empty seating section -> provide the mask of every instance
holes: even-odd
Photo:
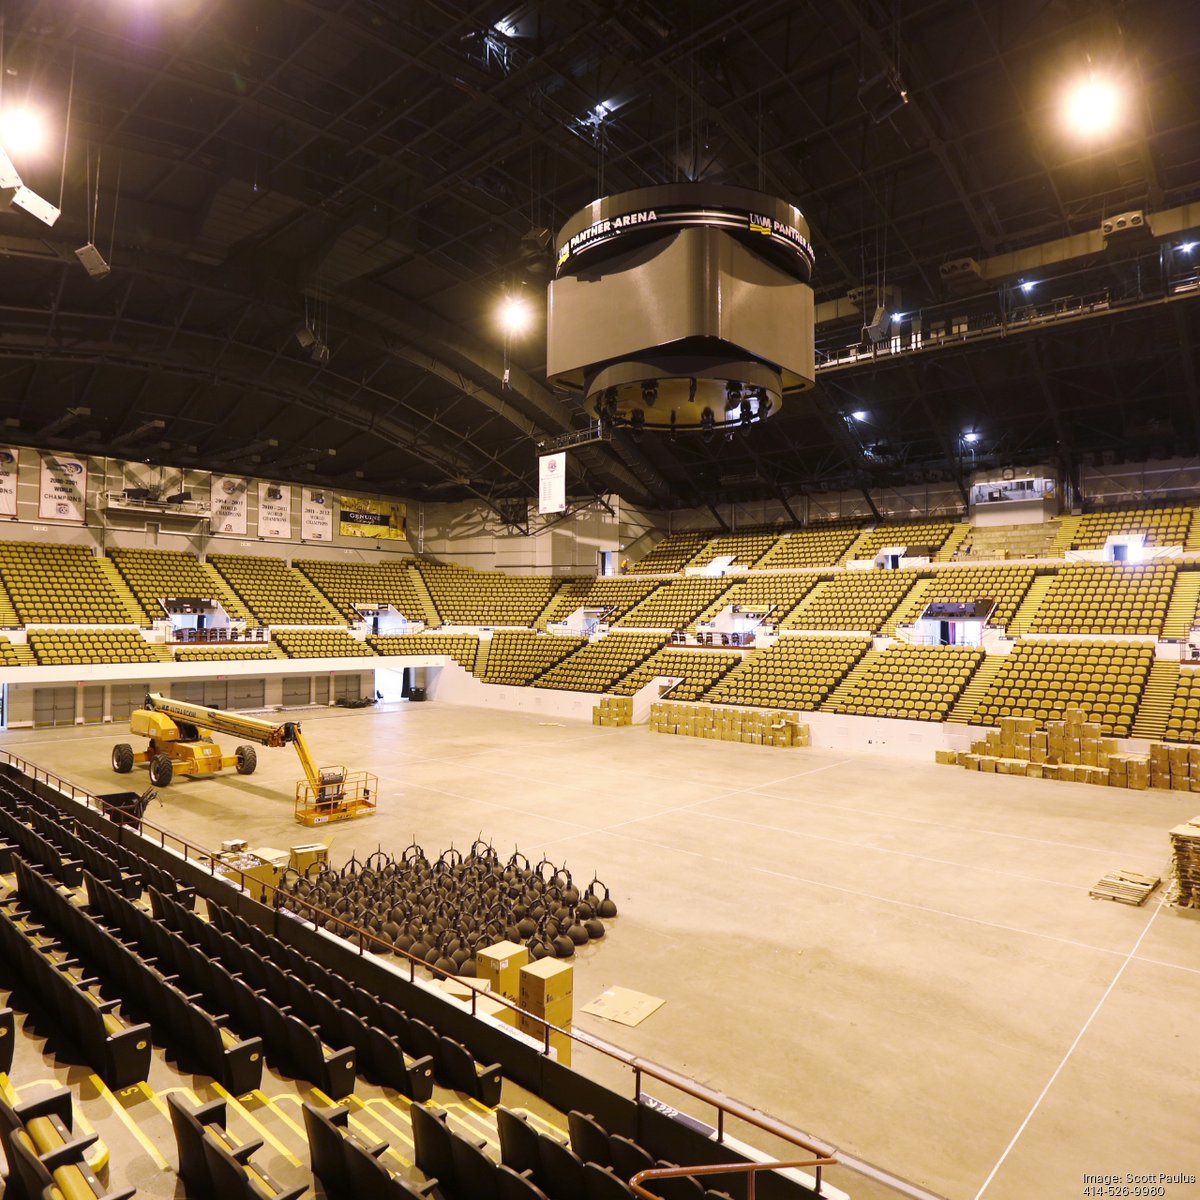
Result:
[[[1109,536],[1117,535],[1143,534],[1146,544],[1160,546],[1186,546],[1195,511],[1192,507],[1173,506],[1122,510],[1105,510],[1083,514],[1071,540],[1071,549],[1092,549],[1104,547]]]
[[[34,543],[0,543],[0,577],[22,624],[87,624],[130,625],[130,614],[105,576],[95,555],[85,546]]]
[[[22,665],[22,660],[19,656],[12,642],[8,639],[4,637],[0,637],[0,666],[9,667]]]
[[[212,570],[192,555],[184,552],[153,549],[117,548],[109,551],[109,557],[139,603],[152,619],[162,619],[167,614],[161,602],[165,598],[216,600],[224,607],[229,603],[224,593],[227,589]],[[243,612],[233,611],[229,615],[241,618]]]
[[[782,536],[783,530],[775,528],[749,530],[742,532],[713,536],[706,546],[689,562],[689,566],[704,566],[719,558],[732,557],[731,567],[751,568],[769,552]]]
[[[539,634],[522,630],[502,630],[494,634],[489,645],[486,664],[479,676],[484,683],[525,686],[542,673],[587,644],[587,638]]]
[[[676,573],[704,548],[712,536],[712,531],[691,531],[671,534],[658,543],[640,560],[630,568],[633,574],[665,574]]]
[[[644,633],[614,632],[598,641],[589,643],[535,680],[534,686],[539,687],[602,693],[665,645],[667,635]]]
[[[672,581],[658,589],[614,623],[617,627],[656,629],[683,629],[698,616],[716,602],[718,598],[732,586],[733,580],[720,578],[689,577]]]
[[[294,560],[293,567],[301,572],[347,620],[354,622],[362,618],[354,604],[387,604],[409,620],[425,620],[426,614],[412,577],[413,559],[405,558],[398,561],[373,564],[316,560]]]
[[[919,579],[917,571],[869,570],[845,572],[815,588],[781,625],[784,629],[861,631],[877,633]]]
[[[1165,739],[1174,741],[1200,742],[1200,668],[1184,666],[1180,670],[1180,677],[1170,709],[1165,730]]]
[[[453,625],[502,626],[532,627],[561,585],[562,579],[546,576],[516,576],[495,572],[480,572],[451,565],[420,562],[419,569],[443,622]]]
[[[858,559],[872,559],[884,548],[897,546],[915,550],[919,548],[927,548],[931,556],[945,544],[954,529],[955,522],[948,521],[919,521],[880,525],[863,534],[853,549],[853,558]]]
[[[252,556],[216,554],[209,556],[208,563],[214,567],[259,621],[268,625],[333,625],[345,623],[345,618],[298,573],[290,570],[282,560]]]
[[[897,621],[912,621],[918,618],[928,605],[939,603],[968,603],[981,600],[992,600],[996,606],[990,621],[994,624],[1008,625],[1035,578],[1035,569],[1031,566],[971,566],[971,567],[939,569],[933,576],[928,586],[904,604],[897,614]]]
[[[71,630],[35,630],[29,633],[29,644],[38,665],[129,663],[148,663],[171,660],[166,646],[149,644],[135,629]]]
[[[1020,640],[1005,659],[980,704],[975,720],[981,724],[995,724],[1001,716],[1033,717],[1040,722],[1062,718],[1068,705],[1084,708],[1087,720],[1100,723],[1106,736],[1129,736],[1136,709],[1154,660],[1154,646],[1149,643],[1042,641]]]
[[[871,647],[867,638],[784,636],[770,647],[749,656],[703,697],[708,702],[731,705],[815,710]]]
[[[825,710],[856,715],[935,721],[944,720],[958,697],[984,658],[983,650],[960,647],[893,645],[863,665],[825,706]]]
[[[1029,632],[1107,634],[1157,634],[1161,632],[1176,574],[1176,565],[1152,562],[1134,565],[1089,563],[1068,565],[1058,571],[1029,625]]]
[[[175,661],[183,662],[231,660],[242,661],[256,661],[277,659],[279,657],[273,650],[270,644],[260,643],[233,644],[221,643],[220,644],[179,647],[175,650]]]
[[[540,626],[567,619],[580,608],[603,610],[605,620],[612,624],[661,585],[659,580],[639,580],[626,577],[598,577],[594,578],[570,579],[564,582],[539,621]]]
[[[773,574],[751,576],[736,584],[714,604],[714,617],[727,606],[738,606],[753,610],[763,609],[768,624],[778,626],[788,614],[822,579],[818,574]]]
[[[758,570],[789,570],[836,565],[861,533],[861,527],[857,524],[828,523],[809,526],[785,535],[757,565]]]
[[[474,670],[479,641],[476,636],[449,634],[406,634],[402,635],[383,635],[368,637],[367,644],[380,656],[434,656],[443,655],[451,657],[468,671]]]
[[[679,677],[682,681],[669,691],[671,700],[694,700],[703,694],[743,660],[741,655],[722,651],[669,648],[657,652],[610,689],[617,695],[632,695],[647,683],[658,676]]]
[[[352,637],[348,631],[343,629],[281,629],[274,634],[274,640],[288,658],[374,657],[374,652],[365,643]]]

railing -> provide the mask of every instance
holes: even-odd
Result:
[[[726,1164],[686,1167],[654,1168],[641,1171],[634,1175],[630,1181],[630,1186],[634,1194],[647,1200],[662,1200],[659,1196],[643,1187],[642,1183],[647,1180],[728,1174],[743,1174],[747,1176],[747,1200],[756,1200],[756,1182],[759,1172],[815,1167],[816,1194],[821,1195],[821,1171],[824,1166],[833,1165],[836,1160],[830,1156],[798,1161],[780,1161],[765,1163]]]
[[[522,1016],[542,1027],[542,1054],[551,1055],[551,1035],[559,1034],[626,1067],[633,1073],[633,1102],[642,1106],[642,1080],[649,1077],[716,1110],[715,1143],[726,1143],[726,1122],[731,1118],[768,1134],[811,1157],[799,1162],[780,1161],[681,1168],[677,1174],[713,1174],[732,1171],[747,1172],[751,1198],[757,1172],[812,1165],[816,1171],[816,1196],[821,1196],[821,1168],[836,1164],[890,1187],[896,1195],[925,1200],[942,1199],[875,1166],[849,1157],[761,1111],[707,1087],[673,1070],[633,1055],[581,1031],[559,1028],[501,996],[434,966],[336,915],[220,861],[216,854],[143,819],[134,832],[221,878],[279,910],[287,903],[306,910],[313,925],[316,917],[350,929],[352,936],[335,939],[361,956],[378,950],[408,961],[408,981],[415,984],[418,965],[436,978],[450,979],[470,989],[470,1014],[478,1017],[477,1004],[480,995],[513,1011],[516,1025]],[[0,750],[1,757],[36,782],[43,782],[74,801],[104,814],[121,812],[120,808],[7,750]],[[653,1194],[642,1190],[636,1194],[656,1200]],[[661,1173],[645,1172],[636,1179]]]

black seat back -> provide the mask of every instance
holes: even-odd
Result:
[[[305,1126],[309,1142],[311,1167],[314,1174],[330,1196],[350,1195],[345,1140],[341,1131],[348,1118],[348,1109],[344,1106],[320,1109],[305,1101],[302,1107]]]
[[[613,1172],[611,1167],[605,1168],[594,1162],[589,1162],[584,1165],[583,1172],[586,1191],[586,1200],[628,1200],[635,1195],[626,1182],[618,1178]]]
[[[537,1132],[529,1123],[527,1117],[500,1106],[496,1111],[497,1124],[501,1151],[501,1161],[519,1174],[531,1170],[536,1180],[540,1178],[540,1163]]]
[[[585,1163],[595,1163],[603,1167],[612,1165],[612,1159],[609,1134],[591,1115],[575,1110],[568,1113],[568,1125],[572,1147]]]
[[[447,1192],[452,1192],[454,1187],[454,1160],[445,1113],[414,1104],[409,1111],[413,1129],[414,1155],[416,1166],[425,1176],[438,1178]]]
[[[455,1193],[464,1200],[499,1200],[496,1165],[484,1152],[473,1143],[451,1132],[450,1139],[454,1169]]]
[[[543,1181],[541,1185],[548,1194],[556,1198],[579,1197],[584,1196],[583,1163],[571,1148],[546,1135],[539,1135],[539,1152],[541,1167],[539,1178]]]

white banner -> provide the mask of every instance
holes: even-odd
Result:
[[[301,540],[324,541],[332,541],[333,515],[333,496],[322,489],[302,488],[301,526]]]
[[[258,485],[258,533],[261,538],[291,538],[291,491],[289,485],[260,481]]]
[[[210,532],[215,533],[224,533],[244,536],[247,531],[247,481],[243,478],[212,475],[211,480],[210,503]]]
[[[566,507],[566,455],[564,451],[556,454],[541,456],[539,460],[539,513],[544,514],[562,512]]]
[[[0,516],[17,516],[17,489],[19,469],[19,450],[14,447],[0,447]]]
[[[79,459],[42,454],[41,459],[39,501],[39,518],[84,523],[86,514],[87,470],[85,463]]]

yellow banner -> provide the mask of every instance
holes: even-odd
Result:
[[[340,496],[339,532],[341,536],[383,540],[403,540],[405,536],[406,506],[401,503],[384,500]]]

